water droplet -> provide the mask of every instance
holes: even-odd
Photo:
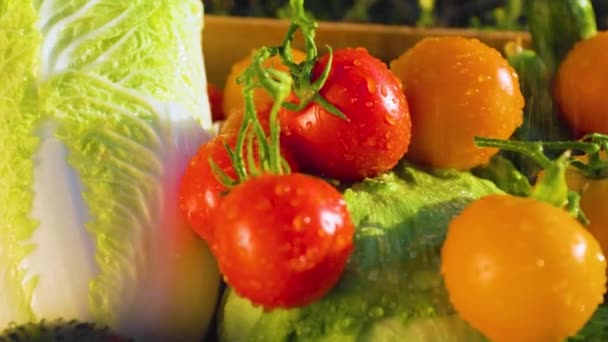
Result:
[[[291,190],[291,188],[289,186],[280,184],[278,185],[276,185],[274,189],[274,193],[279,196],[283,195],[290,192]]]
[[[374,136],[370,136],[364,141],[363,145],[369,147],[373,147],[377,146],[377,138]]]
[[[361,61],[357,59],[355,59],[354,61],[353,59],[353,63],[355,66],[359,66],[361,65]]]
[[[373,79],[366,79],[367,87],[370,94],[375,94],[377,91],[377,84],[375,80]]]
[[[381,86],[380,91],[382,96],[386,97],[388,94],[388,92],[385,86]],[[394,97],[393,100],[394,101],[395,101]]]
[[[311,121],[307,121],[305,124],[306,128],[308,129],[312,129],[313,127],[313,123]]]
[[[391,125],[395,125],[396,123],[396,119],[392,114],[388,113],[384,116],[385,122]],[[388,136],[388,133],[387,134]]]
[[[484,75],[479,75],[477,78],[477,82],[480,83],[487,81],[489,81],[491,79],[490,76]]]
[[[371,108],[373,106],[373,102],[369,101],[368,100],[365,104],[365,105],[367,108]]]
[[[294,231],[299,232],[301,232],[303,229],[303,222],[301,221],[300,216],[296,216],[292,221],[292,224]]]

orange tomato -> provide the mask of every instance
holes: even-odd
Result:
[[[224,89],[223,109],[226,117],[228,117],[236,110],[244,110],[244,98],[242,94],[243,87],[235,82],[241,73],[247,69],[251,63],[251,56],[256,52],[252,49],[250,55],[235,63],[232,67],[230,72],[227,77]],[[264,89],[259,88],[254,90],[254,100],[257,109],[263,110],[269,108],[273,103],[273,99],[268,95]],[[279,56],[274,56],[263,63],[264,67],[272,67],[283,71],[287,71],[287,67],[283,65]],[[299,62],[303,61],[306,56],[304,52],[293,49],[293,57],[294,61]]]
[[[554,94],[563,116],[576,133],[581,134],[596,132],[608,134],[608,31],[599,33],[595,36],[579,42],[571,50],[559,67],[555,83]]]
[[[243,121],[244,115],[244,109],[235,109],[226,119],[222,124],[220,129],[220,133],[232,133],[237,134],[241,127]],[[266,107],[264,110],[260,110],[256,113],[259,121],[265,133],[268,134],[269,132],[270,107]]]
[[[608,253],[608,178],[594,179],[588,178],[574,169],[569,169],[566,173],[566,181],[569,189],[580,193],[580,206],[585,215],[590,222],[586,227],[589,232],[593,235],[598,242],[604,253]],[[538,176],[537,183],[545,176],[542,170]],[[586,157],[579,157],[582,161],[586,162]]]
[[[581,208],[590,222],[590,223],[586,228],[596,239],[605,253],[608,253],[608,179],[602,179],[600,180],[588,180],[588,186],[586,186],[581,195],[581,200],[580,204]]]
[[[603,299],[606,279],[606,261],[598,243],[581,224],[564,210],[535,199],[502,195],[489,195],[474,202],[450,223],[447,237],[442,249],[442,272],[451,302],[462,317],[494,342],[558,342],[577,333],[590,318]]]
[[[518,76],[498,51],[476,40],[457,37],[425,38],[390,64],[391,69],[403,82],[406,96],[409,102],[412,125],[412,134],[408,157],[414,161],[434,167],[466,170],[487,163],[499,150],[491,148],[478,148],[474,143],[474,136],[480,136],[507,139],[523,121],[524,99],[520,90]]]

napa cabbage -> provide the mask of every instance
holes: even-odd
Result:
[[[200,0],[0,0],[0,330],[12,322],[17,324],[46,319],[75,319],[106,324],[128,336],[151,340],[199,339],[205,334],[214,311],[220,280],[215,262],[206,245],[192,233],[178,212],[177,189],[180,176],[199,145],[209,139],[211,123],[201,42],[203,8]]]

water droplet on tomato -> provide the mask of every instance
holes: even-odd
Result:
[[[369,147],[376,147],[377,145],[377,138],[374,136],[370,136],[364,141],[363,145]]]
[[[361,65],[361,61],[357,59],[355,59],[354,61],[353,59],[353,63],[355,66],[359,66]]]
[[[490,76],[486,75],[479,75],[477,78],[477,82],[480,83],[482,83],[490,80],[491,78]]]
[[[279,184],[275,186],[274,191],[275,195],[276,195],[280,196],[290,192],[291,190],[290,186]]]
[[[391,125],[395,125],[396,124],[396,120],[395,116],[390,113],[386,113],[384,117],[384,118],[386,122],[387,123]],[[386,133],[386,138],[388,138],[388,133]]]
[[[365,104],[365,105],[367,108],[371,108],[373,106],[373,102],[371,101],[367,101]]]
[[[313,123],[310,121],[308,121],[305,123],[306,129],[310,129],[309,130],[313,128]]]
[[[367,78],[366,81],[368,92],[371,94],[375,94],[377,91],[377,82],[373,79]]]
[[[385,86],[381,86],[380,91],[381,95],[385,97],[388,96],[388,92]]]

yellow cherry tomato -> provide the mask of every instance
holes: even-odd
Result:
[[[581,200],[580,204],[581,208],[590,222],[586,228],[596,239],[600,245],[604,253],[608,253],[608,179],[602,179],[600,180],[588,180],[588,184],[583,191],[581,195]]]
[[[597,132],[608,134],[608,31],[603,31],[592,37],[577,43],[572,49],[559,67],[555,83],[555,96],[564,117],[574,131],[580,134]]]
[[[587,178],[581,173],[571,168],[566,173],[566,180],[569,189],[579,193],[581,197],[580,202],[580,206],[586,217],[590,221],[586,228],[595,238],[598,242],[603,252],[608,254],[608,178],[596,179]],[[545,172],[541,171],[538,176],[537,182],[543,178]],[[584,163],[588,160],[584,157],[579,157],[576,159],[581,159]]]
[[[408,157],[414,161],[434,167],[466,170],[487,163],[499,150],[492,148],[477,148],[474,143],[474,136],[481,136],[508,139],[523,122],[524,99],[520,90],[518,75],[498,51],[474,39],[467,39],[459,37],[425,38],[390,64],[391,70],[404,83],[404,90],[409,103],[412,125],[412,134]]]
[[[256,52],[252,49],[250,55],[235,63],[232,67],[230,72],[227,77],[224,90],[223,106],[223,110],[226,116],[230,116],[233,112],[244,109],[244,98],[242,92],[243,87],[236,82],[241,73],[251,64],[251,56]],[[258,110],[263,110],[272,106],[274,100],[261,88],[254,89],[254,101]],[[281,62],[280,56],[274,56],[267,60],[263,64],[265,68],[272,67],[282,71],[288,71],[287,67]],[[304,52],[293,49],[293,58],[295,62],[300,62],[304,60],[306,56]]]
[[[603,300],[606,278],[606,260],[597,242],[578,221],[565,211],[535,199],[502,195],[489,195],[474,202],[451,221],[442,252],[442,272],[451,302],[463,318],[494,342],[557,342],[575,334],[583,327]]]

